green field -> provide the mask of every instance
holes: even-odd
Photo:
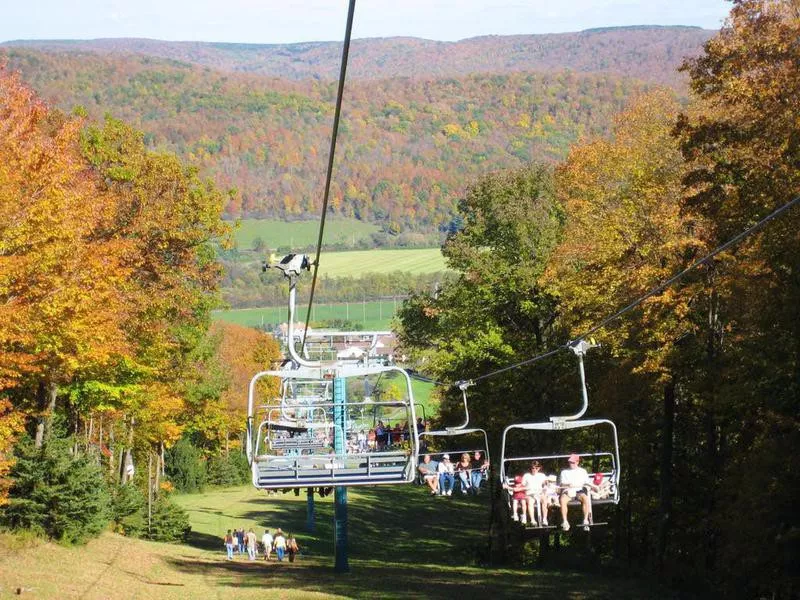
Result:
[[[359,325],[361,330],[382,331],[390,331],[391,319],[403,300],[399,298],[382,301],[342,303],[338,304],[315,304],[312,308],[312,322],[317,322],[338,319],[348,320]],[[234,309],[213,311],[212,315],[214,319],[251,327],[259,327],[272,325],[287,321],[289,310],[285,307],[264,307],[260,308]],[[297,320],[305,321],[307,306],[299,306]]]
[[[319,221],[315,220],[291,222],[259,219],[241,219],[234,233],[234,238],[239,249],[244,250],[252,249],[255,238],[261,238],[267,248],[273,251],[280,247],[295,249],[316,246],[319,233]],[[353,219],[336,219],[328,218],[325,227],[324,244],[342,244],[353,247],[361,240],[370,238],[371,234],[381,230],[377,225]]]
[[[447,270],[444,258],[439,248],[425,248],[421,249],[382,249],[339,252],[322,252],[320,258],[319,277],[352,277],[357,278],[367,276],[372,273],[404,272],[416,275],[441,272]],[[251,253],[238,255],[235,260],[256,270],[260,269],[262,260],[267,257]],[[278,252],[275,257],[279,259],[283,256]],[[309,256],[314,261],[315,254]]]
[[[345,276],[362,277],[370,273],[384,273],[394,271],[400,271],[415,274],[435,273],[447,270],[444,258],[439,247],[430,249],[384,250],[378,250],[343,252],[322,252],[320,260],[320,277],[340,277]]]

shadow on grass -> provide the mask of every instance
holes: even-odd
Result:
[[[348,532],[350,557],[408,563],[435,563],[473,565],[478,549],[488,544],[489,505],[487,497],[432,497],[419,487],[409,485],[405,486],[379,486],[348,491]],[[254,509],[242,514],[243,518],[253,520],[264,526],[279,524],[286,533],[292,532],[299,536],[301,544],[315,556],[333,556],[333,495],[315,503],[315,530],[313,534],[307,534],[305,504],[301,505],[296,502],[281,502],[273,497],[253,499]]]
[[[278,563],[222,561],[215,562],[186,558],[169,558],[171,566],[185,573],[204,577],[208,580],[216,580],[221,588],[227,587],[264,589],[277,588],[288,590],[323,593],[359,599],[385,598],[392,599],[420,598],[465,600],[490,596],[501,598],[540,598],[592,600],[646,598],[641,589],[632,590],[616,587],[609,581],[594,582],[588,577],[572,574],[508,571],[472,568],[463,568],[421,564],[411,568],[404,564],[390,564],[379,561],[351,561],[351,573],[336,574],[331,567],[321,566],[315,562]]]
[[[348,547],[351,573],[334,574],[333,495],[315,501],[315,532],[307,533],[305,491],[301,498],[242,491],[245,497],[237,506],[238,516],[230,522],[235,526],[237,520],[256,525],[259,539],[265,528],[296,534],[304,556],[295,564],[246,560],[224,561],[220,537],[201,534],[191,542],[194,546],[219,552],[219,559],[206,559],[189,556],[168,558],[174,568],[193,574],[204,575],[218,582],[219,587],[234,586],[319,592],[355,598],[459,598],[546,598],[595,600],[605,598],[659,598],[663,596],[639,582],[586,573],[483,568],[476,566],[478,554],[486,551],[489,541],[489,495],[474,497],[432,497],[419,485],[352,488],[348,489]],[[199,512],[213,512],[206,503]]]
[[[223,537],[199,532],[191,531],[189,534],[185,543],[193,547],[204,550],[225,552]]]

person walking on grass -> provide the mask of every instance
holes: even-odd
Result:
[[[227,560],[233,560],[234,538],[231,530],[228,530],[226,535],[224,537],[224,544],[226,548],[227,554]]]
[[[236,539],[238,551],[239,554],[244,554],[245,548],[245,532],[243,527],[239,529],[235,530],[234,534]]]
[[[272,535],[269,530],[265,530],[265,531],[262,537],[262,544],[264,548],[264,560],[269,561],[270,556],[272,552],[274,539]]]
[[[257,538],[252,528],[251,528],[246,535],[246,542],[249,560],[256,560],[257,554]]]
[[[289,534],[287,541],[287,551],[290,564],[293,563],[295,559],[295,557],[299,552],[299,546],[293,534]]]
[[[286,539],[283,534],[282,530],[279,527],[275,535],[273,545],[279,562],[282,562],[285,554],[286,548]]]

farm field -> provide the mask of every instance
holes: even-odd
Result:
[[[281,247],[297,249],[316,245],[318,238],[319,220],[289,222],[267,219],[241,219],[234,233],[234,238],[239,249],[243,250],[252,249],[256,238],[260,238],[268,249],[273,251]],[[342,244],[354,246],[361,240],[368,239],[380,229],[377,225],[353,219],[326,218],[324,244]]]
[[[404,272],[416,275],[441,272],[447,270],[446,264],[440,248],[424,248],[420,249],[384,249],[330,252],[321,252],[319,277],[349,277],[358,278],[367,276],[372,273]],[[251,253],[241,254],[236,258],[237,262],[257,270],[261,268],[261,264],[267,255]],[[281,253],[275,253],[277,258],[281,258]],[[315,256],[309,255],[312,260]]]
[[[397,308],[403,302],[401,298],[379,301],[357,302],[330,304],[315,304],[312,308],[312,322],[326,321],[335,319],[348,320],[361,326],[361,330],[378,331],[387,331],[391,329],[391,321]],[[287,321],[287,307],[281,307],[270,307],[218,310],[212,312],[212,318],[245,326],[254,327],[267,327]],[[298,321],[304,321],[307,308],[300,299],[298,306]]]
[[[447,270],[444,258],[439,248],[430,248],[426,249],[388,249],[345,252],[323,252],[320,261],[320,277],[364,277],[371,273],[383,273],[397,271],[419,274],[433,273]]]

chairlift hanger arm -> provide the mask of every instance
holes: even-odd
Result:
[[[589,349],[600,346],[593,341],[581,338],[570,343],[567,347],[577,356],[579,369],[581,387],[582,405],[581,409],[576,414],[565,416],[551,417],[550,419],[553,423],[579,419],[583,416],[588,408],[588,396],[583,359],[584,356]]]

